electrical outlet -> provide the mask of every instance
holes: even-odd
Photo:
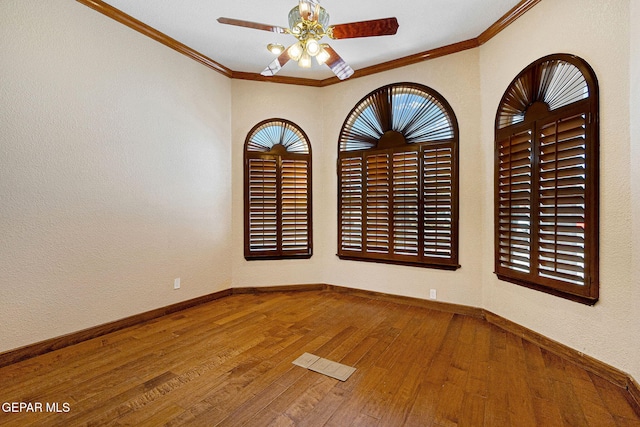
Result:
[[[429,293],[430,299],[436,300],[437,298],[437,293],[436,289],[430,289],[430,295]]]
[[[180,289],[181,285],[180,282],[180,278],[176,278],[175,280],[174,278],[174,289]]]

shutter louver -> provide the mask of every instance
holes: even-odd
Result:
[[[341,235],[340,246],[341,250],[353,252],[354,251],[361,252],[363,248],[362,246],[363,228],[363,184],[362,180],[363,174],[363,170],[362,157],[341,158],[340,167],[340,231]]]
[[[585,181],[586,154],[585,137],[585,114],[544,125],[540,131],[540,147],[539,220],[540,228],[538,240],[539,246],[539,272],[540,276],[566,281],[578,285],[584,285],[585,277]]]
[[[498,230],[499,260],[501,266],[518,271],[531,272],[531,239],[532,171],[532,143],[531,132],[527,130],[511,137],[499,143],[498,175]]]
[[[366,251],[374,253],[389,253],[390,200],[390,177],[389,154],[385,153],[384,154],[372,155],[366,157]]]
[[[393,253],[399,255],[408,255],[417,257],[419,254],[419,161],[417,151],[408,151],[393,154]]]
[[[282,247],[283,251],[292,252],[299,252],[306,253],[308,250],[308,199],[307,195],[308,183],[308,177],[307,175],[308,165],[306,160],[301,160],[283,159],[281,164],[282,178],[281,176],[282,190]]]
[[[277,170],[277,161],[273,159],[249,159],[249,234],[250,238],[249,247],[251,252],[260,252],[277,250],[278,235]]]
[[[424,238],[424,257],[447,258],[452,256],[453,225],[453,186],[452,175],[453,171],[452,158],[452,151],[450,147],[434,145],[424,147],[423,158],[424,165],[423,172]]]
[[[552,59],[541,62],[537,66],[529,68],[514,80],[505,94],[499,108],[497,119],[497,127],[500,129],[523,122],[525,118],[525,113],[529,106],[538,101],[544,102],[550,110],[555,110],[575,102],[585,99],[589,97],[589,89],[585,77],[578,67],[564,60]]]

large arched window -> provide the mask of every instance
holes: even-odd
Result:
[[[425,86],[413,83],[399,83],[382,87],[365,96],[353,109],[344,122],[339,139],[338,188],[338,256],[343,259],[384,262],[450,269],[458,269],[458,125],[451,107],[439,93]]]
[[[594,72],[585,61],[572,55],[557,54],[545,57],[529,65],[511,83],[499,104],[495,124],[495,270],[500,279],[543,291],[588,304],[594,304],[598,298],[598,188],[599,172],[598,87]]]
[[[245,259],[309,258],[312,254],[312,228],[311,183],[311,149],[307,136],[296,124],[283,119],[270,119],[257,124],[247,135],[244,152],[245,244]]]

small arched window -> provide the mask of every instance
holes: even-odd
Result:
[[[458,127],[456,117],[446,100],[433,89],[414,83],[399,83],[382,87],[365,96],[351,111],[343,124],[339,138],[338,189],[338,256],[344,259],[384,262],[450,269],[458,269]]]
[[[258,124],[246,136],[244,154],[245,238],[245,258],[249,260],[256,259],[309,258],[312,254],[311,160],[311,148],[307,137],[300,127],[287,120],[281,119],[269,119]]]
[[[598,221],[599,201],[598,189],[599,173],[598,87],[594,72],[584,60],[572,55],[557,54],[542,58],[526,67],[512,82],[506,91],[498,107],[495,124],[495,272],[501,279],[584,303],[593,304],[598,300]]]

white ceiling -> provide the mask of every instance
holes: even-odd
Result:
[[[322,0],[321,4],[331,16],[330,24],[337,24],[396,16],[399,23],[397,35],[356,39],[326,40],[351,67],[355,70],[477,37],[521,1],[519,0],[331,0]],[[268,43],[277,42],[287,46],[296,40],[292,35],[282,34],[220,24],[215,20],[219,17],[233,18],[287,27],[289,10],[297,5],[297,0],[234,0],[230,1],[202,0],[105,0],[105,2],[167,35],[234,71],[259,73],[276,57],[265,49]],[[277,75],[317,79],[324,79],[334,76],[328,68],[314,63],[312,69],[303,69],[291,60]]]

